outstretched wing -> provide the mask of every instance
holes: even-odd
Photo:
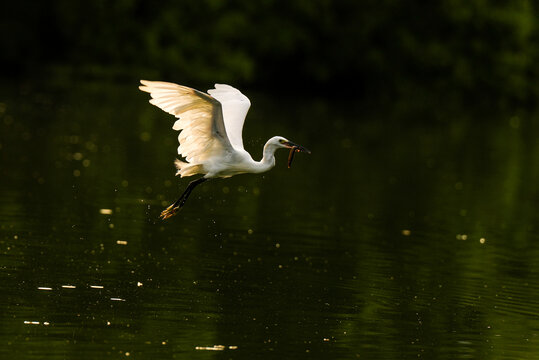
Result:
[[[244,121],[251,104],[248,98],[238,90],[231,86],[223,84],[215,84],[215,88],[208,90],[208,93],[222,104],[222,108],[224,121],[228,138],[233,147],[239,150],[243,150],[242,131]]]
[[[193,164],[200,164],[212,156],[233,149],[228,137],[223,118],[223,111],[221,103],[209,95],[191,88],[167,82],[141,80],[140,90],[150,93],[151,97],[150,103],[179,118],[173,125],[173,129],[181,131],[178,137],[179,145],[178,154],[184,157],[189,162]]]

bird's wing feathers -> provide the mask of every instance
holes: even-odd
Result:
[[[151,97],[150,103],[179,118],[173,125],[173,129],[181,131],[178,137],[179,143],[178,154],[185,157],[187,161],[193,164],[199,164],[211,157],[211,156],[224,150],[232,150],[232,146],[227,135],[227,129],[223,120],[223,111],[221,103],[211,96],[191,88],[171,83],[165,82],[141,80],[140,90],[150,93]],[[241,127],[240,129],[240,141],[241,139]]]
[[[228,138],[233,147],[239,150],[243,150],[242,131],[244,121],[251,104],[248,98],[238,90],[231,86],[223,84],[215,84],[215,88],[208,90],[208,93],[222,104],[222,108],[224,121]]]

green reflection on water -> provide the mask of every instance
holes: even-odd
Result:
[[[82,83],[76,90],[59,88],[22,91],[16,98],[3,89],[0,101],[0,223],[2,328],[0,354],[20,358],[91,358],[102,357],[187,358],[212,356],[217,353],[234,358],[269,357],[364,358],[487,358],[530,358],[538,349],[537,193],[539,149],[535,114],[477,114],[470,112],[439,113],[435,121],[413,112],[393,113],[387,109],[367,110],[355,105],[297,99],[285,101],[250,93],[253,105],[244,130],[246,149],[259,159],[262,145],[271,135],[283,135],[313,150],[311,156],[298,155],[291,170],[286,168],[286,151],[277,155],[277,167],[263,176],[246,175],[201,184],[180,214],[166,223],[157,219],[162,208],[177,197],[188,182],[172,177],[177,135],[170,129],[174,119],[147,104],[147,98],[133,87]],[[238,346],[220,351],[195,350],[215,345]]]

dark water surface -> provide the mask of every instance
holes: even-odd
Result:
[[[317,99],[277,99],[249,93],[253,105],[244,130],[246,148],[259,160],[264,142],[272,135],[282,135],[311,149],[312,155],[298,154],[291,169],[286,168],[287,151],[278,152],[276,168],[262,176],[248,175],[208,182],[196,189],[181,214],[165,222],[158,220],[159,212],[182,192],[188,181],[175,178],[172,164],[177,146],[172,117],[147,103],[148,96],[137,91],[135,82],[127,87],[87,82],[70,89],[56,87],[6,86],[0,89],[0,346],[0,357],[18,359],[255,359],[418,359],[525,359],[539,358],[539,150],[537,116],[522,113],[440,112],[428,103],[414,111],[397,104],[392,108],[366,110],[352,101],[335,103]]]

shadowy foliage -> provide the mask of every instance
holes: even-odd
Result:
[[[309,89],[331,93],[389,97],[417,92],[462,97],[482,98],[488,101],[512,101],[529,102],[537,96],[539,71],[537,5],[529,0],[510,1],[454,0],[406,2],[390,0],[365,0],[225,1],[216,0],[151,2],[142,0],[90,1],[55,0],[57,1],[5,2],[1,5],[0,25],[2,29],[0,64],[7,74],[32,75],[45,71],[57,77],[85,76],[130,79],[144,76],[174,80],[202,86],[218,81],[258,87]]]

